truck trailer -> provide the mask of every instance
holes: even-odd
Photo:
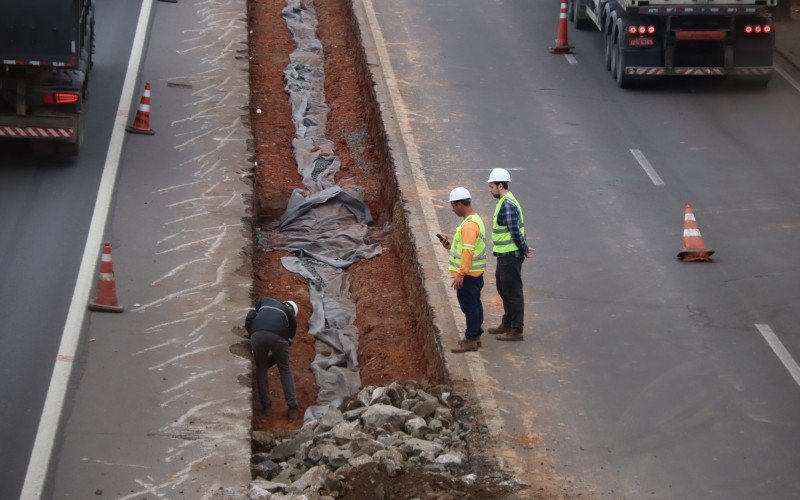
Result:
[[[0,0],[0,140],[32,139],[35,152],[77,155],[83,138],[82,107],[87,95],[94,43],[94,0]]]
[[[771,9],[777,5],[776,0],[563,0],[568,2],[568,17],[579,30],[596,28],[600,31],[604,46],[604,64],[620,87],[625,88],[635,81],[670,76],[724,76],[753,81],[757,85],[767,85],[773,73],[773,53],[775,38]]]

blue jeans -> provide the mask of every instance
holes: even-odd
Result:
[[[484,281],[482,274],[480,277],[466,276],[465,275],[462,286],[456,289],[457,296],[460,307],[466,318],[466,328],[465,337],[469,340],[477,340],[483,332],[482,326],[483,322],[483,309],[480,296]]]

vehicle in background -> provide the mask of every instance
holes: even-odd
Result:
[[[94,43],[94,0],[0,0],[0,139],[29,139],[33,141],[34,152],[46,154],[56,152],[67,155],[77,155],[83,138],[82,107],[87,95]]]
[[[773,73],[773,53],[775,37],[770,8],[777,6],[776,0],[567,0],[568,4],[568,16],[578,30],[595,27],[601,31],[604,47],[604,63],[620,87],[628,87],[632,81],[669,76],[729,76],[753,81],[766,86]]]

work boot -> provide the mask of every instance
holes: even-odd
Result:
[[[520,341],[524,340],[523,337],[523,333],[522,329],[516,328],[511,328],[505,333],[496,337],[497,340],[502,341]]]
[[[297,407],[291,407],[288,409],[287,418],[289,420],[294,420],[298,419],[299,415],[299,411]]]
[[[493,335],[497,335],[506,333],[510,329],[509,325],[505,324],[506,323],[502,323],[497,327],[489,328],[487,331],[488,334]]]
[[[480,346],[479,341],[475,340],[464,339],[458,341],[458,347],[450,349],[452,353],[461,353],[474,351],[478,351]]]
[[[266,404],[262,402],[262,415],[267,417],[271,415],[271,403]]]

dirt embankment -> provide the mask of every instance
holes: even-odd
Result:
[[[445,378],[429,310],[417,269],[417,260],[410,242],[402,205],[398,199],[396,182],[364,58],[348,1],[319,1],[315,2],[319,25],[317,34],[322,43],[325,56],[325,86],[326,102],[330,108],[327,136],[334,144],[343,165],[335,180],[342,186],[359,186],[375,220],[371,236],[382,244],[383,255],[356,264],[350,268],[351,292],[357,311],[356,325],[359,329],[359,360],[363,385],[382,385],[398,380],[442,382]],[[249,3],[251,112],[256,162],[254,204],[254,226],[264,229],[279,218],[293,189],[302,187],[292,151],[293,126],[283,73],[295,44],[281,14],[284,2],[254,0]],[[317,392],[313,377],[308,368],[315,355],[314,339],[306,334],[310,310],[307,280],[284,269],[279,259],[287,253],[256,248],[253,254],[254,294],[296,300],[300,306],[298,336],[294,344],[291,363],[295,376],[301,409],[314,404]],[[287,423],[282,409],[283,396],[276,369],[269,377],[270,391],[276,403],[272,417],[263,417],[255,407],[254,430],[299,427],[301,422]]]

